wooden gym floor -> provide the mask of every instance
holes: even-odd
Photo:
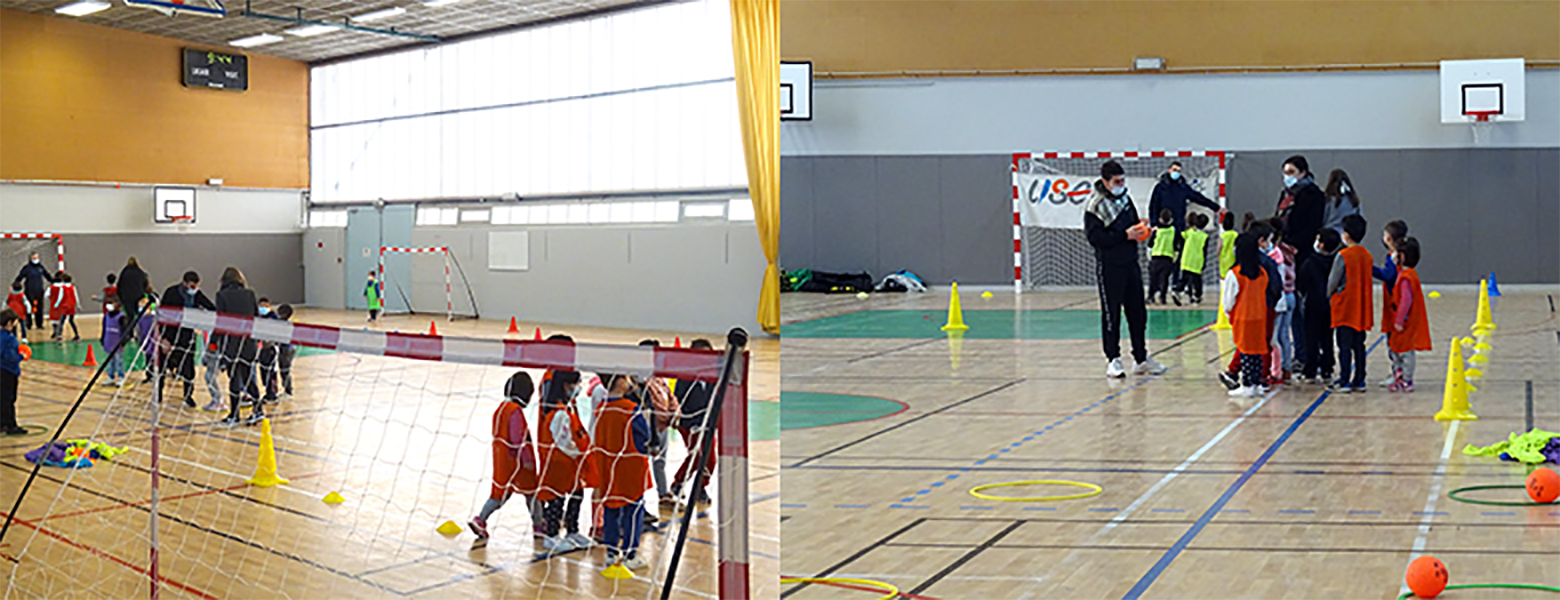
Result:
[[[616,583],[601,576],[606,556],[600,547],[533,564],[534,553],[541,551],[522,502],[512,501],[491,518],[492,540],[483,546],[469,531],[448,538],[434,531],[446,519],[464,525],[489,494],[491,413],[512,370],[325,352],[298,358],[294,365],[295,397],[269,407],[283,486],[257,489],[244,484],[255,468],[260,427],[217,428],[221,414],[185,408],[176,400],[164,404],[159,519],[162,598],[645,598],[652,590],[646,570],[636,579]],[[66,486],[66,470],[45,466],[0,548],[3,597],[145,597],[148,591],[149,409],[150,386],[128,385],[120,391],[103,385],[92,391],[62,438],[88,437],[131,449],[124,455],[76,473]],[[776,597],[778,564],[778,441],[774,433],[778,390],[778,342],[759,333],[751,338],[750,546],[754,597]],[[21,423],[56,426],[92,372],[85,368],[34,361],[25,364],[18,410]],[[691,531],[673,597],[716,598],[715,516],[719,508],[712,505]],[[21,455],[49,439],[40,434],[0,441],[0,511],[9,510],[32,466]],[[631,344],[647,337],[688,342],[693,334],[540,325],[545,334],[567,332],[580,341]],[[507,322],[438,320],[439,331],[447,336],[501,337]],[[294,321],[362,327],[363,312],[303,310]],[[383,318],[380,330],[427,331],[428,317]],[[647,534],[641,547],[653,565],[663,557],[662,535]],[[671,476],[686,453],[674,439],[667,469]],[[319,500],[333,489],[347,498],[345,503],[331,508]],[[196,398],[202,406],[210,399],[197,368]],[[80,328],[96,339],[97,318],[84,317]],[[720,347],[724,335],[705,334]],[[527,416],[536,427],[535,403]],[[709,490],[718,499],[718,478]],[[166,392],[177,399],[177,383]]]
[[[1471,402],[1481,420],[1442,424],[1431,417],[1440,408],[1451,336],[1469,334],[1477,297],[1469,286],[1429,301],[1436,350],[1418,357],[1417,393],[1397,395],[1377,386],[1389,365],[1385,343],[1370,335],[1368,394],[1328,396],[1320,386],[1288,385],[1260,398],[1233,401],[1215,378],[1232,349],[1229,334],[1151,325],[1149,351],[1171,369],[1162,376],[1106,380],[1094,292],[996,293],[989,299],[962,289],[964,318],[973,328],[957,343],[941,335],[949,292],[874,295],[871,299],[791,293],[783,296],[782,366],[783,577],[849,577],[893,583],[909,598],[1395,598],[1410,556],[1419,549],[1446,562],[1454,583],[1493,582],[1560,584],[1560,506],[1500,507],[1460,503],[1444,497],[1453,488],[1482,484],[1521,484],[1527,470],[1516,463],[1462,455],[1464,444],[1487,445],[1526,429],[1527,386],[1531,384],[1537,428],[1560,430],[1560,328],[1547,291],[1507,291],[1494,307],[1497,329],[1486,374]],[[1056,502],[993,502],[969,495],[974,485],[1035,479],[1071,480],[1103,486],[1100,496]],[[781,598],[872,598],[872,587],[783,585]],[[1045,330],[1024,324],[1041,317],[1061,319],[1056,328],[1089,331],[1075,339],[1046,339]],[[1073,487],[1037,486],[991,490],[994,495],[1033,496],[1082,492]],[[838,414],[820,416],[818,394],[835,394]],[[1481,498],[1527,500],[1522,490],[1501,490]],[[1548,597],[1539,592],[1501,590],[1504,598]],[[1443,599],[1490,596],[1448,591]],[[883,323],[884,337],[871,337],[873,323]]]

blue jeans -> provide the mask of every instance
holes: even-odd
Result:
[[[1280,353],[1281,368],[1288,369],[1294,356],[1294,347],[1291,336],[1296,299],[1294,293],[1284,293],[1283,298],[1289,310],[1277,313],[1274,328]]]
[[[609,547],[622,553],[625,559],[635,557],[643,534],[645,511],[642,499],[620,507],[605,507],[604,520],[603,541]]]
[[[125,372],[123,361],[122,350],[121,353],[113,353],[105,360],[105,375],[112,381],[124,376]],[[113,348],[106,348],[106,352],[111,352]]]

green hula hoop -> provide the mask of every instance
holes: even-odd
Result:
[[[969,490],[970,495],[980,499],[1007,502],[1035,502],[1069,500],[1091,497],[1101,494],[1103,490],[1100,486],[1090,483],[1061,480],[1028,480],[1024,481],[1005,482],[980,485]],[[1002,487],[1011,487],[1048,484],[1071,486],[1084,488],[1089,491],[1068,495],[1042,496],[1034,497],[1013,497],[997,496],[980,493],[984,490]]]
[[[1473,504],[1507,506],[1548,506],[1560,504],[1560,500],[1544,503],[1528,501],[1524,502],[1492,501],[1471,499],[1459,497],[1462,492],[1491,489],[1525,489],[1525,485],[1511,484],[1505,485],[1482,485],[1459,488],[1448,492],[1448,497],[1453,500]]]
[[[1484,583],[1480,584],[1458,584],[1446,586],[1445,590],[1468,589],[1523,589],[1554,592],[1560,592],[1560,587],[1532,584],[1513,584],[1491,583]],[[1413,592],[1408,592],[1399,596],[1397,600],[1405,600],[1409,598],[1415,597]]]

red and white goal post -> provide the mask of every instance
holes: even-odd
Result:
[[[48,240],[52,239],[56,248],[57,266],[57,270],[65,270],[65,245],[62,234],[45,232],[0,232],[0,240]]]
[[[1221,206],[1226,206],[1226,174],[1228,154],[1224,151],[1206,150],[1187,150],[1103,151],[1054,151],[1013,153],[1011,162],[1014,288],[1016,293],[1043,287],[1095,287],[1096,279],[1093,253],[1083,234],[1083,206],[1099,176],[1100,164],[1113,159],[1121,163],[1128,179],[1128,191],[1142,218],[1153,219],[1147,212],[1154,184],[1173,162],[1181,162],[1183,179],[1195,189]],[[1206,259],[1217,262],[1217,252],[1209,251]],[[1147,255],[1145,250],[1141,258],[1146,273]],[[1217,231],[1217,222],[1208,228],[1211,233]],[[1188,210],[1205,210],[1190,204]]]
[[[458,262],[449,251],[448,247],[400,247],[384,246],[379,249],[378,264],[378,277],[380,282],[387,282],[386,277],[385,259],[387,254],[406,254],[414,256],[425,255],[439,255],[443,261],[444,282],[447,320],[454,320],[457,316],[474,319],[480,318],[480,313],[470,284]],[[453,263],[470,301],[470,311],[458,314],[454,310],[451,267]],[[409,313],[413,314],[417,313],[410,297],[405,295],[408,290],[397,287],[398,293],[402,294]],[[385,294],[390,291],[391,286],[399,286],[400,282],[393,282],[385,287]]]

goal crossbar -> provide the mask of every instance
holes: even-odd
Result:
[[[443,261],[446,307],[446,315],[448,320],[454,320],[451,267],[454,258],[447,247],[405,247],[383,246],[379,248],[378,263],[378,274],[380,281],[385,281],[385,259],[387,254],[408,254],[412,255],[429,254],[437,254],[442,256]],[[477,308],[474,294],[470,288],[470,284],[462,270],[460,274],[472,306],[471,318],[479,318],[480,314]],[[404,300],[407,305],[407,310],[413,314],[417,313],[408,298]],[[458,270],[460,264],[455,263]]]
[[[58,270],[65,270],[65,245],[62,234],[49,232],[0,232],[0,240],[11,239],[53,239],[56,247]]]

